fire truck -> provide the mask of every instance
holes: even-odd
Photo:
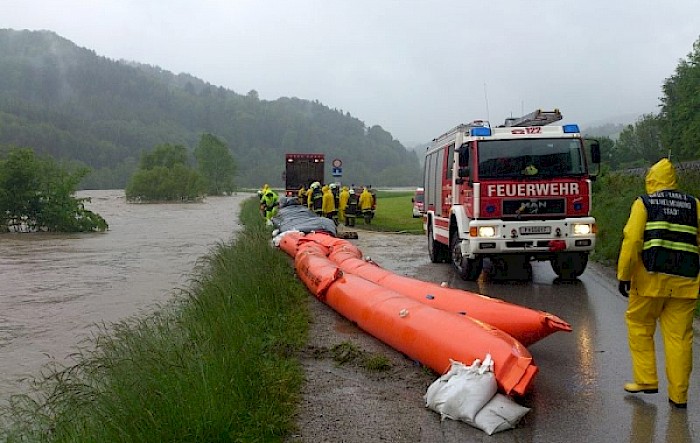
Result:
[[[428,238],[428,251],[432,262],[451,262],[454,269],[464,280],[477,280],[486,258],[504,272],[525,270],[531,278],[530,260],[550,261],[553,270],[561,279],[575,279],[583,273],[587,265],[589,253],[595,248],[596,221],[591,215],[591,184],[597,174],[589,173],[585,144],[577,124],[551,125],[563,118],[559,110],[549,111],[538,110],[519,118],[508,118],[502,126],[492,127],[487,121],[479,120],[460,125],[434,139],[426,154],[424,170],[424,229]],[[600,148],[597,140],[590,140],[590,163],[600,164]]]
[[[285,188],[285,196],[296,196],[299,189],[302,185],[307,189],[313,182],[317,181],[323,185],[325,178],[325,158],[324,154],[310,153],[287,153],[285,156],[285,170],[284,174]]]

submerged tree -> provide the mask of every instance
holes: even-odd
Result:
[[[208,195],[220,195],[231,193],[234,188],[233,178],[235,173],[236,167],[234,160],[227,146],[220,140],[212,134],[203,134],[200,139],[199,143],[194,152],[198,165],[198,169],[206,184]]]
[[[40,231],[73,232],[105,231],[108,227],[107,222],[99,215],[84,208],[85,199],[73,197],[82,178],[90,171],[86,167],[70,172],[59,165],[51,157],[38,157],[31,148],[12,148],[0,162],[0,229],[5,230],[33,232]]]
[[[164,144],[158,146],[151,152],[145,152],[142,156],[139,169],[131,177],[125,191],[127,200],[132,201],[192,201],[201,199],[205,192],[205,185],[200,175],[194,169],[187,165],[187,152],[184,146],[178,145]]]

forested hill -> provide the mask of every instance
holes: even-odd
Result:
[[[343,162],[343,181],[376,186],[414,186],[420,181],[419,161],[415,152],[409,151],[380,126],[368,126],[358,118],[319,103],[295,98],[282,98],[272,101],[260,100],[254,89],[245,95],[211,84],[187,74],[174,74],[156,67],[108,59],[48,31],[19,31],[0,29],[0,146],[34,147],[37,152],[50,154],[55,158],[88,165],[94,171],[82,185],[89,188],[123,188],[138,163],[141,153],[163,143],[182,144],[192,150],[203,132],[211,133],[225,142],[234,156],[237,166],[236,184],[240,186],[259,186],[264,182],[281,186],[285,152],[325,153],[327,159],[340,158]]]

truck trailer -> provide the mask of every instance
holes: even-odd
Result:
[[[296,196],[299,188],[303,185],[307,190],[313,182],[317,181],[323,185],[325,182],[325,155],[316,153],[289,153],[285,155],[285,171],[284,175],[285,187],[285,196]]]

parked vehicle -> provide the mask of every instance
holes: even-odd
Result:
[[[285,155],[285,171],[284,175],[285,187],[285,195],[289,197],[296,196],[299,189],[302,185],[308,190],[313,182],[325,183],[325,169],[324,154],[298,153],[289,153]]]
[[[584,141],[577,124],[549,125],[562,118],[558,110],[547,112],[539,110],[520,118],[507,120],[504,125],[492,128],[487,121],[479,120],[460,125],[436,138],[426,154],[424,174],[425,206],[424,228],[428,238],[428,250],[432,262],[450,261],[458,274],[465,280],[475,280],[481,274],[483,258],[488,258],[506,272],[510,269],[531,271],[530,260],[550,261],[553,270],[562,279],[572,279],[581,275],[587,266],[588,256],[595,246],[596,223],[591,214],[591,183],[595,176],[589,173]],[[593,163],[600,163],[599,142],[591,140],[590,155]]]
[[[411,201],[413,202],[412,214],[413,218],[417,218],[422,216],[424,212],[424,189],[421,187],[417,188]]]

